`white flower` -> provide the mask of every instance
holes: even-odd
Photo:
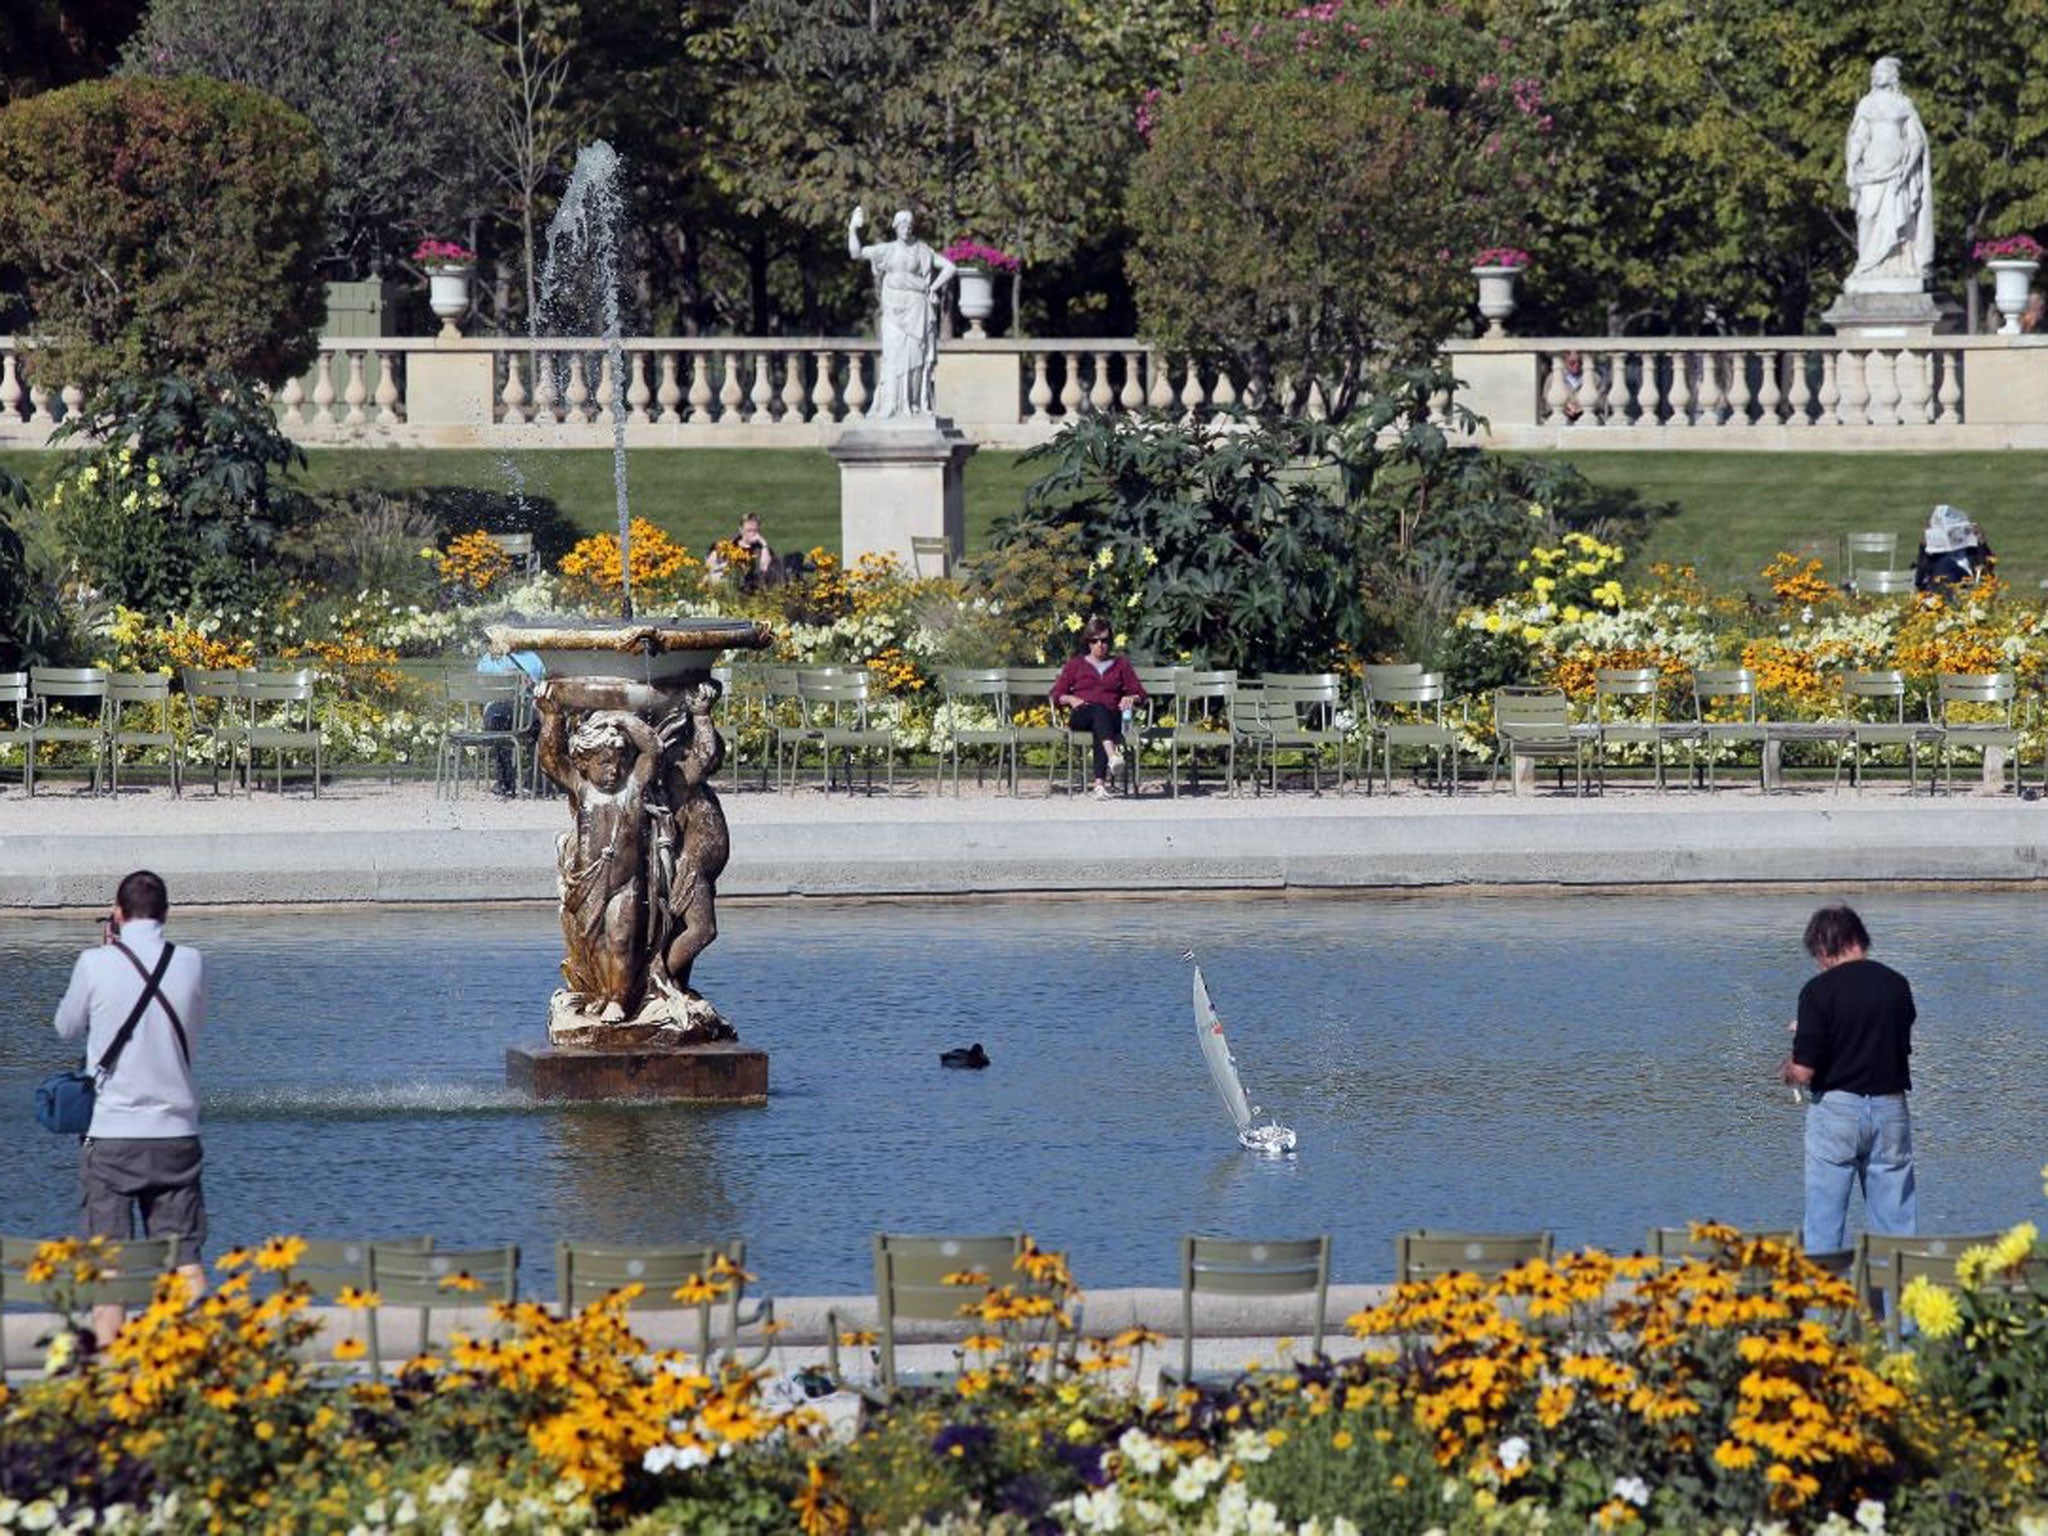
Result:
[[[1084,1532],[1109,1533],[1119,1530],[1123,1517],[1123,1495],[1114,1483],[1098,1491],[1081,1493],[1073,1498],[1068,1505],[1068,1514],[1076,1528]]]
[[[1269,1459],[1272,1453],[1272,1446],[1263,1434],[1250,1430],[1241,1430],[1232,1436],[1228,1449],[1232,1460],[1249,1464],[1263,1463]]]
[[[496,1532],[504,1529],[512,1523],[513,1516],[500,1498],[494,1498],[481,1517],[483,1528],[487,1531]]]
[[[41,1531],[51,1529],[56,1523],[59,1517],[57,1506],[46,1498],[35,1500],[20,1508],[18,1516],[19,1528],[24,1531]]]
[[[1164,1448],[1141,1430],[1132,1428],[1125,1431],[1117,1443],[1117,1449],[1127,1467],[1142,1474],[1156,1473],[1164,1464]]]
[[[1178,1503],[1187,1504],[1197,1502],[1205,1496],[1209,1487],[1224,1471],[1223,1464],[1215,1458],[1206,1454],[1197,1457],[1182,1466],[1176,1473],[1169,1487],[1170,1494]]]
[[[1527,1440],[1520,1436],[1512,1436],[1501,1443],[1498,1449],[1498,1458],[1503,1468],[1513,1470],[1527,1460],[1530,1448]]]
[[[462,1503],[467,1498],[472,1475],[470,1468],[465,1465],[453,1468],[445,1478],[431,1486],[426,1492],[426,1502],[431,1506]]]
[[[1615,1479],[1612,1490],[1613,1496],[1626,1501],[1639,1508],[1646,1507],[1650,1499],[1651,1491],[1647,1483],[1639,1477],[1630,1476]]]
[[[1884,1531],[1886,1522],[1886,1514],[1885,1507],[1880,1501],[1866,1499],[1859,1502],[1855,1511],[1854,1518],[1856,1525],[1865,1531],[1874,1533]]]

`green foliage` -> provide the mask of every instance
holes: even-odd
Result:
[[[1283,409],[1301,409],[1312,381],[1320,381],[1333,415],[1348,411],[1373,367],[1428,356],[1467,314],[1472,256],[1484,246],[1519,243],[1534,198],[1545,123],[1541,81],[1522,75],[1492,38],[1439,9],[1390,3],[1356,23],[1339,13],[1216,31],[1189,63],[1185,83],[1159,102],[1151,145],[1135,171],[1128,209],[1136,240],[1128,258],[1145,334],[1166,346],[1214,356],[1271,392]]]
[[[7,509],[27,509],[32,503],[27,485],[16,475],[0,465],[0,672],[19,670],[31,663],[45,660],[54,631],[54,616],[47,589],[35,579],[25,543]]]
[[[223,369],[275,385],[311,364],[325,302],[315,267],[326,176],[319,140],[306,120],[256,90],[210,81],[101,80],[30,98],[0,110],[0,247],[24,275],[37,331],[52,342],[54,377],[92,390],[111,380],[176,370]]]
[[[1303,470],[1302,460],[1327,458],[1335,441],[1329,427],[1298,419],[1269,425],[1205,424],[1085,415],[1034,455],[1052,465],[1018,514],[997,523],[996,549],[1044,545],[1063,533],[1091,553],[1067,578],[1072,607],[1061,619],[1064,629],[1047,636],[1049,653],[1065,653],[1086,614],[1099,611],[1128,633],[1128,644],[1142,658],[1243,671],[1320,669],[1357,650],[1366,636],[1356,583],[1356,525],[1331,477]]]
[[[253,589],[264,581],[256,563],[299,510],[302,498],[287,476],[304,463],[304,453],[281,432],[264,396],[248,381],[213,371],[191,378],[174,375],[116,381],[98,394],[57,435],[81,443],[50,499],[68,550],[92,585],[112,600],[160,612]]]
[[[421,236],[464,231],[483,201],[481,155],[493,75],[483,42],[438,0],[156,0],[123,54],[123,72],[142,77],[204,76],[263,90],[304,115],[318,131],[331,170],[325,209],[325,256],[362,275],[393,270]]]
[[[121,44],[137,24],[147,0],[12,0],[0,10],[0,103],[100,75],[111,66]]]

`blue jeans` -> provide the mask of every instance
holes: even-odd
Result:
[[[1882,1235],[1914,1235],[1918,1227],[1910,1116],[1905,1094],[1871,1097],[1830,1090],[1808,1107],[1805,1131],[1805,1209],[1803,1243],[1808,1253],[1835,1253],[1847,1248],[1847,1212],[1852,1185],[1862,1187],[1869,1230]]]

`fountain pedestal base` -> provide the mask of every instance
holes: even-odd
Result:
[[[513,1046],[506,1053],[507,1082],[539,1099],[553,1101],[649,1101],[753,1105],[767,1102],[768,1054],[733,1042],[717,1042],[669,1049],[625,1047]]]

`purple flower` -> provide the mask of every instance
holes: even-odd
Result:
[[[992,1446],[996,1438],[993,1430],[985,1425],[971,1424],[948,1424],[939,1431],[932,1441],[932,1454],[939,1456],[957,1456],[964,1459],[977,1456]]]

